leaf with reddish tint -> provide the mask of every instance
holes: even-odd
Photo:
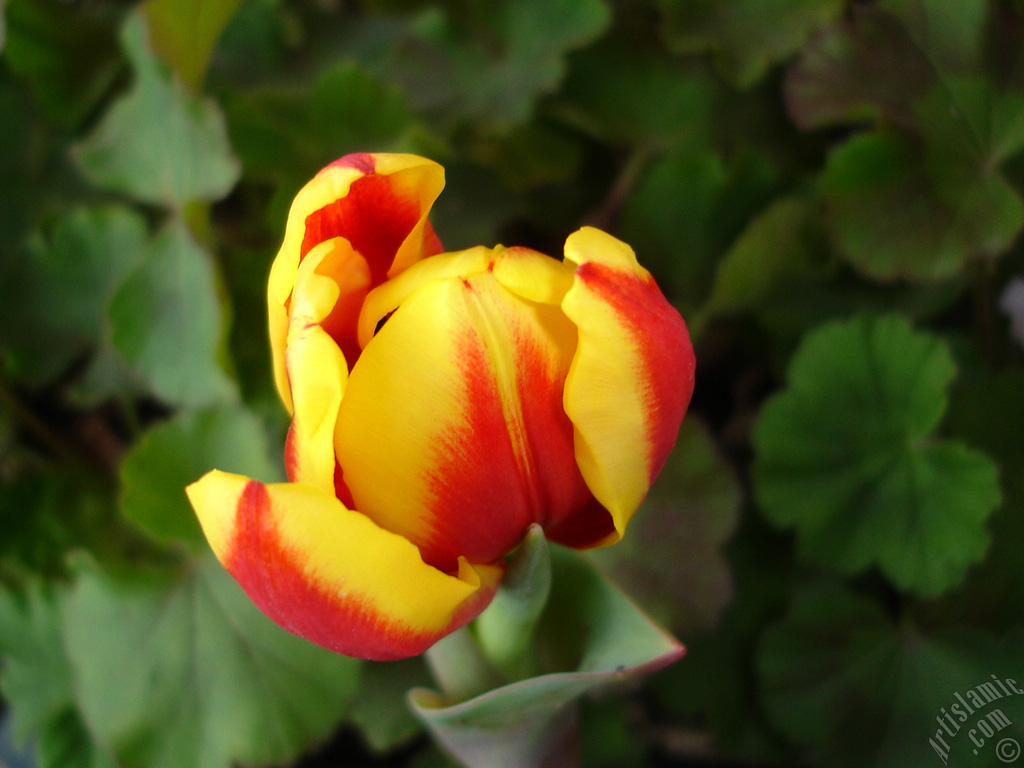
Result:
[[[562,759],[573,747],[574,701],[588,692],[614,683],[638,678],[681,658],[684,648],[648,618],[581,555],[552,546],[553,579],[551,596],[536,632],[541,661],[552,672],[494,689],[462,703],[451,704],[442,694],[422,689],[413,690],[409,697],[415,713],[444,747],[466,764],[524,768]]]

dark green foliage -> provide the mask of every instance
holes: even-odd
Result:
[[[625,693],[587,702],[581,714],[583,766],[678,764],[924,767],[943,762],[932,745],[941,709],[995,675],[1024,683],[1024,354],[999,307],[1005,285],[1024,274],[1024,7],[1020,0],[215,0],[146,0],[138,8],[113,0],[0,0],[0,691],[1,717],[42,768],[221,768],[295,763],[342,727],[368,752],[389,752],[394,765],[443,765],[407,706],[409,687],[436,687],[421,660],[374,666],[331,655],[270,625],[211,559],[182,487],[213,467],[279,481],[285,423],[269,369],[264,286],[293,194],[324,164],[350,151],[415,151],[445,164],[447,185],[431,217],[447,249],[519,243],[559,256],[566,235],[589,222],[628,240],[689,323],[698,357],[697,390],[677,448],[623,543],[592,558],[689,646],[686,658]],[[511,686],[461,709],[421,691],[414,702],[442,737],[495,756],[521,730],[508,759],[539,753],[538,729],[573,724],[566,700],[669,648],[663,635],[579,561],[556,561],[549,593],[517,587],[478,632]],[[966,736],[974,717],[950,743],[949,766],[998,766],[994,738],[977,748]],[[1024,696],[1000,701],[1018,739]],[[544,572],[541,550],[523,547],[523,562]],[[327,750],[329,764],[360,764],[361,757]]]

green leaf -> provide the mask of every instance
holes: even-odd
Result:
[[[721,88],[707,70],[672,58],[609,39],[572,56],[564,85],[551,108],[561,119],[606,142],[627,144],[641,150],[654,151],[675,150],[684,156],[687,149],[705,149],[714,134],[714,110],[721,99]]]
[[[18,470],[15,450],[3,453],[5,469],[9,474],[0,485],[0,525],[5,533],[0,539],[0,579],[18,584],[30,577],[66,575],[68,553],[83,546],[104,547],[117,540],[116,514],[105,486],[81,472],[47,466],[36,468],[30,463]]]
[[[114,763],[110,755],[92,740],[85,728],[75,704],[73,672],[63,644],[61,616],[56,596],[38,582],[34,582],[22,593],[0,592],[0,658],[3,662],[0,674],[0,688],[10,708],[14,736],[22,744],[33,743],[40,768],[113,768]]]
[[[844,6],[842,0],[737,0],[729,1],[705,0],[659,0],[658,4],[663,17],[663,35],[673,52],[686,54],[713,52],[720,71],[739,88],[746,89],[760,81],[770,67],[797,53],[814,32],[839,16]]]
[[[926,634],[908,620],[896,627],[871,600],[834,588],[820,587],[796,593],[790,613],[765,633],[757,654],[757,666],[767,712],[778,730],[804,750],[810,762],[842,768],[868,765],[887,768],[944,763],[952,768],[1001,765],[994,759],[996,743],[1003,737],[1023,737],[1024,696],[1005,696],[992,680],[1018,677],[1016,664],[993,639],[978,632]],[[996,708],[1011,721],[1011,725],[989,741],[977,727]],[[998,697],[997,702],[978,692],[981,685],[992,686]]]
[[[515,680],[519,675],[538,620],[549,596],[551,584],[551,564],[547,544],[540,526],[531,526],[503,578],[498,591],[488,608],[479,616],[474,625],[480,644],[488,658],[500,669]]]
[[[0,6],[0,21],[6,17],[8,27],[4,58],[12,72],[28,82],[51,122],[70,131],[77,130],[96,108],[113,83],[123,64],[116,50],[115,17],[104,9],[91,8],[48,0],[9,0],[5,7]]]
[[[447,15],[431,10],[423,13],[411,31],[416,38],[397,52],[397,71],[418,106],[433,111],[441,121],[450,123],[458,119],[472,119],[478,124],[504,131],[529,119],[538,98],[557,89],[564,74],[564,55],[597,39],[610,23],[610,11],[604,0],[471,0],[459,16]]]
[[[172,581],[139,578],[122,582],[87,568],[81,572],[65,608],[65,641],[74,671],[78,703],[91,731],[114,752],[120,764],[167,768],[224,768],[236,764],[286,764],[328,736],[348,709],[356,684],[359,662],[329,652],[285,632],[263,616],[216,561],[209,556]]]
[[[654,624],[580,555],[552,546],[553,581],[550,600],[542,618],[538,636],[542,654],[558,671],[495,689],[453,706],[441,695],[421,688],[410,693],[412,708],[439,742],[467,765],[534,766],[556,758],[565,747],[566,725],[571,725],[574,701],[592,689],[647,674],[679,658],[684,649],[672,638]]]
[[[217,41],[242,0],[187,0],[148,0],[143,6],[143,12],[148,22],[154,51],[173,68],[186,86],[193,92],[200,92]]]
[[[946,409],[946,390],[956,371],[946,345],[929,335],[915,331],[899,316],[861,316],[827,324],[808,335],[791,362],[786,389],[766,403],[753,430],[755,494],[766,517],[776,525],[796,528],[800,553],[842,573],[855,573],[875,563],[899,588],[927,595],[937,595],[962,580],[968,566],[982,558],[990,541],[983,523],[1000,502],[998,471],[990,459],[958,442],[936,439],[931,435]]]
[[[691,415],[683,422],[675,447],[642,507],[631,521],[624,539],[614,546],[596,550],[592,555],[654,618],[684,636],[712,628],[731,599],[733,591],[729,565],[721,549],[737,526],[742,496],[738,481],[732,469],[719,452],[707,429]]]
[[[774,171],[755,158],[740,158],[727,167],[716,152],[701,152],[672,154],[654,163],[640,179],[623,205],[620,218],[620,235],[633,246],[670,296],[685,311],[701,306],[712,289],[716,261],[742,231],[749,218],[763,207],[774,183]]]
[[[276,183],[285,183],[297,188],[329,162],[351,152],[397,150],[415,123],[404,96],[398,89],[370,75],[356,62],[345,62],[326,69],[311,86],[261,87],[237,93],[227,101],[226,110],[232,141],[244,163],[246,176]]]
[[[841,251],[854,267],[877,280],[909,279],[923,281],[947,278],[959,272],[971,258],[1005,252],[1024,225],[1024,201],[998,174],[992,173],[960,181],[942,193],[934,186],[918,147],[889,133],[875,132],[857,136],[832,151],[820,183],[828,209],[831,233]]]
[[[103,338],[106,308],[118,286],[143,258],[146,233],[145,225],[140,216],[123,207],[110,205],[92,208],[75,208],[57,219],[49,233],[32,241],[30,247],[7,265],[10,282],[19,286],[0,306],[0,344],[8,349],[9,362],[17,378],[38,384],[51,381],[84,355],[98,346]]]
[[[406,744],[422,731],[422,726],[411,713],[407,701],[407,693],[412,688],[430,685],[432,681],[428,670],[421,657],[392,662],[365,662],[361,665],[359,691],[354,700],[352,718],[370,747],[376,752],[386,752]]]
[[[224,312],[221,306],[211,255],[196,242],[181,221],[174,219],[150,241],[146,260],[121,286],[110,304],[109,315],[114,346],[164,401],[177,404],[200,405],[235,397],[234,386],[222,369],[218,359],[219,346],[224,333]]]
[[[186,411],[152,429],[134,446],[121,465],[122,498],[121,507],[123,515],[161,543],[180,541],[200,551],[206,548],[205,539],[194,513],[185,496],[184,487],[213,468],[261,479],[265,482],[275,481],[281,473],[270,461],[266,433],[260,421],[241,406],[220,406],[200,412]]]
[[[707,319],[716,314],[730,313],[757,308],[781,286],[812,271],[814,264],[814,235],[812,224],[814,211],[806,201],[798,197],[787,197],[776,200],[770,207],[753,219],[737,240],[719,261],[710,295],[691,327],[695,335]]]
[[[122,30],[122,45],[132,65],[134,78],[131,89],[109,108],[93,132],[74,147],[74,157],[84,175],[97,186],[129,195],[141,201],[180,209],[193,200],[215,201],[230,192],[239,175],[239,165],[231,152],[223,119],[214,101],[192,98],[154,56],[149,46],[146,24],[141,14],[130,15]]]

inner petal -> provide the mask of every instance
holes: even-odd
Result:
[[[422,286],[402,304],[367,346],[352,373],[339,416],[336,445],[345,480],[359,508],[385,528],[404,535],[419,546],[427,562],[451,571],[461,554],[474,562],[495,562],[516,545],[530,523],[552,524],[593,501],[575,463],[572,426],[562,407],[562,388],[576,344],[576,328],[557,308],[524,301],[501,286],[488,271],[471,277],[440,279]]]

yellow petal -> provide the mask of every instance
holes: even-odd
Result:
[[[561,407],[562,387],[575,344],[575,329],[558,307],[524,301],[503,287],[487,270],[468,277],[443,277],[426,282],[413,291],[365,348],[351,375],[339,415],[336,445],[345,480],[359,509],[385,527],[417,543],[428,562],[448,569],[459,554],[475,562],[491,562],[515,547],[531,522],[545,524],[571,514],[592,500],[575,463],[572,426]],[[436,256],[409,271],[427,271]]]
[[[186,489],[215,554],[259,607],[280,626],[319,645],[347,655],[378,660],[390,660],[419,654],[434,642],[474,618],[489,603],[502,573],[500,566],[473,566],[462,558],[457,576],[447,575],[425,564],[414,544],[380,528],[363,515],[345,508],[334,496],[305,484],[263,484],[245,477],[213,471]]]
[[[285,350],[286,369],[293,401],[293,417],[286,446],[285,457],[289,480],[309,483],[328,493],[335,493],[335,470],[334,431],[348,373],[345,357],[333,339],[322,325],[336,307],[340,291],[336,282],[320,273],[322,269],[335,270],[343,268],[352,275],[351,284],[368,283],[369,277],[365,262],[343,238],[336,238],[320,244],[310,251],[297,270],[295,294],[291,303],[287,343]]]
[[[440,252],[441,248],[427,218],[431,206],[444,185],[443,168],[434,162],[411,155],[359,154],[344,157],[320,171],[296,196],[289,214],[284,241],[272,267],[268,287],[268,313],[276,383],[286,407],[291,409],[292,403],[284,361],[284,349],[287,339],[289,306],[300,261],[318,244],[336,237],[344,237],[369,266],[372,284],[378,284],[426,255]],[[331,334],[343,349],[347,346],[344,336],[351,336],[350,350],[356,350],[354,319],[352,328],[342,329],[337,322],[330,327]],[[347,273],[328,275],[337,281],[342,298],[350,292]]]
[[[620,536],[668,457],[693,390],[695,362],[687,330],[678,312],[667,302],[648,272],[639,265],[630,246],[599,230],[586,227],[569,236],[565,248],[566,260],[577,267],[574,283],[562,303],[565,313],[578,327],[579,342],[565,388],[565,409],[576,429],[576,456],[584,478],[597,500],[610,511]]]

